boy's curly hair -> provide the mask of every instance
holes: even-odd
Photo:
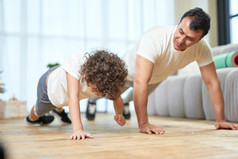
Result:
[[[124,86],[126,82],[126,79],[128,72],[124,61],[115,54],[105,50],[95,50],[97,51],[93,51],[90,53],[86,53],[85,55],[86,61],[82,66],[80,72],[80,73],[82,77],[82,81],[84,81],[88,84],[92,84],[96,86],[94,90],[102,94],[102,96],[114,100],[119,97],[120,93],[121,95],[121,90]]]

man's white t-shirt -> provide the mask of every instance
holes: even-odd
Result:
[[[80,84],[80,91],[79,98],[80,100],[86,98],[88,98],[95,95],[95,94],[91,92],[88,88],[86,83],[82,83],[81,81],[81,77],[79,72],[81,68],[82,64],[84,64],[85,61],[84,54],[77,53],[73,53],[68,56],[62,65],[57,68],[53,71],[51,73],[48,79],[48,86],[47,88],[49,99],[54,106],[60,107],[67,106],[68,104],[67,86],[66,73],[66,72],[73,76],[75,78],[79,80]]]
[[[210,46],[206,43],[205,39],[202,39],[197,43],[189,47],[183,51],[178,51],[174,49],[173,44],[173,39],[175,31],[178,26],[157,26],[150,29],[146,32],[144,34],[139,41],[136,46],[123,57],[128,67],[128,75],[127,79],[130,81],[134,81],[135,72],[136,56],[139,55],[154,63],[154,67],[151,79],[150,78],[149,84],[153,84],[158,83],[165,79],[175,71],[184,67],[191,62],[196,61],[200,67],[210,64],[213,60]]]

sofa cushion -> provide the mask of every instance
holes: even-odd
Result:
[[[205,116],[206,119],[209,120],[216,120],[215,112],[213,107],[212,104],[209,93],[206,86],[204,82],[202,82],[202,96],[203,108]],[[221,69],[217,70],[218,80],[219,78],[221,88],[224,95],[224,87],[227,74],[233,70],[235,68],[223,68],[225,69]]]
[[[234,44],[230,44],[218,46],[212,48],[212,50],[213,56],[218,55],[225,53],[231,52],[235,50],[238,50],[238,43]]]
[[[156,115],[156,110],[155,110],[158,104],[160,104],[159,102],[157,105],[156,99],[157,93],[153,93],[155,90],[156,92],[156,88],[148,97],[147,111],[148,115]]]
[[[188,76],[185,81],[184,86],[183,94],[184,98],[184,106],[185,116],[188,118],[200,119],[204,119],[205,118],[202,103],[202,79],[201,74],[193,74],[195,75]]]
[[[224,100],[225,106],[225,113],[227,121],[238,122],[238,68],[234,68],[233,70],[228,73],[225,83],[224,87],[225,87],[224,93],[224,97],[225,101]]]
[[[185,117],[184,108],[184,98],[183,93],[184,87],[184,83],[187,76],[176,76],[176,77],[168,79],[168,90],[167,94],[168,102],[169,115],[175,117]]]
[[[151,93],[151,95],[149,97],[148,106],[149,106],[153,103],[151,102],[155,103],[152,105],[154,105],[154,109],[153,109],[155,114],[162,116],[169,116],[168,105],[168,95],[167,97],[168,91],[168,87],[167,89],[168,81],[170,80],[164,80],[164,81],[160,83],[160,85],[153,91],[157,93]],[[151,113],[151,110],[150,111]]]

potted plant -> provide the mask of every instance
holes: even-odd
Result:
[[[4,93],[5,91],[4,86],[3,88],[4,84],[1,80],[0,82],[0,93]],[[1,71],[0,71],[1,74],[3,72]]]
[[[60,64],[58,63],[51,63],[46,66],[49,68],[53,68],[51,67],[57,66]]]

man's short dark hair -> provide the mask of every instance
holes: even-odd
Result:
[[[183,18],[187,17],[191,17],[192,19],[191,23],[190,24],[190,29],[195,31],[202,30],[203,32],[203,36],[205,36],[208,32],[210,28],[210,16],[206,13],[200,8],[196,7],[196,8],[190,10],[185,13],[181,18],[180,22],[182,22]]]

